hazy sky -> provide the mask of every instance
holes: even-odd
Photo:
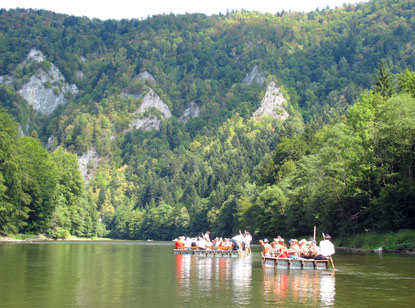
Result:
[[[113,0],[11,0],[1,0],[0,8],[24,8],[45,9],[59,13],[63,13],[78,16],[86,16],[90,18],[109,19],[126,19],[137,18],[139,19],[158,14],[169,13],[179,14],[199,12],[204,13],[208,15],[221,13],[225,13],[229,10],[242,10],[255,11],[275,13],[283,10],[290,11],[303,11],[308,12],[318,8],[322,9],[328,6],[332,8],[340,6],[344,3],[350,3],[367,2],[367,0],[359,1],[335,0],[290,0],[286,1],[278,0],[195,0]]]

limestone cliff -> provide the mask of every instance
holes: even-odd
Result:
[[[17,92],[37,111],[44,114],[51,114],[56,108],[58,106],[66,103],[65,95],[70,94],[75,95],[79,92],[77,86],[73,84],[68,84],[63,76],[55,65],[47,61],[41,51],[32,48],[25,59],[19,66],[29,66],[37,62],[37,63],[46,62],[47,66],[42,66],[33,73],[28,82],[24,83],[22,87]],[[15,81],[13,76],[2,76],[0,82],[7,84],[11,84]]]
[[[97,154],[95,149],[91,148],[89,151],[78,158],[79,169],[81,173],[81,175],[86,183],[93,177],[95,170],[99,164],[101,159]]]
[[[259,119],[263,117],[263,116],[267,116],[283,120],[288,119],[289,115],[285,108],[286,108],[287,102],[285,98],[282,94],[280,90],[275,83],[276,82],[271,81],[268,85],[264,96],[261,102],[261,106],[255,111],[253,115],[253,119]]]
[[[148,93],[142,98],[142,103],[138,109],[134,113],[134,119],[130,122],[129,129],[142,129],[144,130],[159,129],[160,123],[163,118],[171,118],[171,113],[169,108],[154,91],[150,87]]]

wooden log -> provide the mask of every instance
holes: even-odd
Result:
[[[315,269],[320,270],[326,270],[328,269],[328,265],[329,261],[327,260],[316,260],[314,261],[315,263]]]
[[[276,263],[277,261],[277,269],[288,269],[289,267],[289,263],[290,259],[288,258],[277,258]]]
[[[302,265],[302,260],[298,259],[290,259],[289,264],[290,269],[300,269],[301,271]]]
[[[315,263],[313,259],[304,259],[303,261],[302,259],[303,267],[301,267],[305,270],[314,270],[315,268]]]
[[[273,257],[264,257],[263,260],[264,267],[273,268],[275,267],[277,258]]]

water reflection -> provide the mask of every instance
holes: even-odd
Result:
[[[266,303],[272,305],[287,305],[288,303],[297,304],[308,306],[334,307],[335,301],[335,277],[333,273],[324,271],[291,270],[277,270],[264,268],[263,272],[262,291],[264,295],[264,299]]]
[[[241,258],[219,257],[211,257],[191,255],[175,255],[176,261],[177,294],[181,297],[185,299],[201,296],[204,297],[210,297],[219,294],[225,295],[227,301],[231,300],[234,305],[249,305],[250,302],[251,292],[247,292],[251,289],[252,279],[252,262],[250,257]]]

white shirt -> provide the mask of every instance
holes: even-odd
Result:
[[[324,240],[320,242],[320,252],[322,256],[328,257],[335,253],[335,249],[333,244],[328,240]]]
[[[235,241],[240,242],[244,241],[244,239],[243,235],[237,235],[232,238],[232,239],[237,240]]]

